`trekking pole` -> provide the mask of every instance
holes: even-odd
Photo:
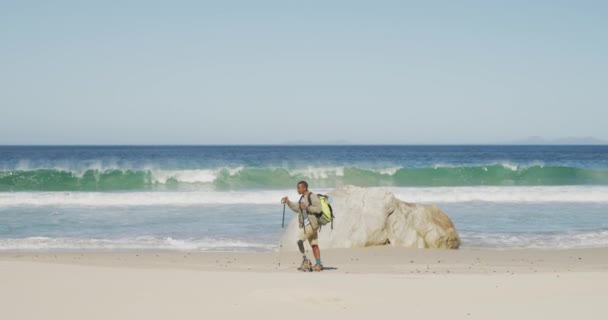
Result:
[[[286,205],[287,204],[283,203],[284,204],[283,209],[282,225],[282,230],[284,227],[285,211],[285,209]]]

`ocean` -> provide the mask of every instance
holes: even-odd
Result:
[[[555,248],[608,247],[608,146],[388,146],[325,146],[0,146],[0,251],[108,251],[143,250],[230,251],[272,251],[278,249],[283,206],[280,202],[281,197],[297,198],[296,183],[300,180],[308,180],[311,191],[324,192],[346,184],[389,190],[404,201],[438,205],[453,221],[461,237],[463,248]],[[345,213],[336,212],[338,225],[340,215]]]

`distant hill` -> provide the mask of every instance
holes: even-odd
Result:
[[[508,144],[527,144],[550,145],[601,145],[608,144],[608,140],[604,140],[592,137],[568,137],[556,139],[548,139],[537,136],[533,136],[525,139],[511,142]]]
[[[532,136],[524,139],[502,142],[472,143],[462,142],[464,143],[439,143],[439,145],[455,145],[478,144],[482,144],[517,145],[608,145],[608,140],[604,140],[592,137],[567,137],[555,139],[549,139],[538,136]],[[307,140],[290,140],[279,144],[283,145],[359,145],[360,143],[350,141],[343,139],[338,139],[334,140],[317,141]],[[406,143],[403,145],[433,145],[436,143]],[[381,145],[384,143],[375,143]],[[400,143],[392,143],[396,145]]]
[[[303,140],[290,140],[292,141],[287,141],[282,143],[282,144],[289,145],[347,145],[352,144],[347,140],[330,140],[326,141],[318,142]]]

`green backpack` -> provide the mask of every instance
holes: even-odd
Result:
[[[316,214],[318,223],[322,226],[331,223],[331,228],[333,231],[333,222],[335,218],[329,199],[327,195],[317,194],[318,197],[321,203],[322,213]],[[311,193],[308,193],[308,199],[309,205],[312,205],[311,198]]]

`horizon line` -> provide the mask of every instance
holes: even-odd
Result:
[[[228,144],[224,143],[212,144],[127,144],[50,144],[0,144],[0,147],[69,147],[71,146],[78,147],[127,146],[141,147],[164,146],[199,146],[203,147],[210,146],[608,146],[608,142],[603,142],[599,143],[405,143],[401,144],[397,143],[295,143],[291,144],[285,143],[256,143],[246,144],[242,143]]]

